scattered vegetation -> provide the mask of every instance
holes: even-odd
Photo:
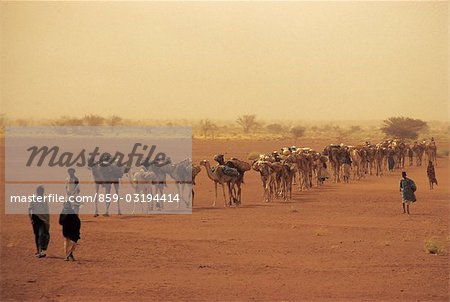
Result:
[[[290,132],[295,139],[297,139],[303,136],[304,136],[306,129],[305,127],[297,126],[291,128]]]
[[[243,115],[239,117],[238,117],[236,122],[237,122],[238,125],[242,127],[244,133],[248,133],[255,130],[259,125],[259,124],[256,120],[256,115]]]
[[[123,123],[123,119],[120,117],[116,115],[114,115],[106,119],[106,124],[110,126],[115,126],[122,125]]]
[[[283,125],[276,123],[272,123],[274,124],[270,124],[266,126],[267,131],[271,133],[279,133],[283,131],[284,129]]]
[[[420,132],[426,130],[428,127],[427,123],[419,119],[415,119],[404,117],[392,117],[387,119],[383,122],[384,124],[381,129],[387,136],[400,138],[403,139],[417,139]]]
[[[316,140],[321,139],[336,143],[354,143],[368,141],[380,141],[387,136],[381,127],[381,121],[369,121],[359,124],[354,121],[341,121],[337,122],[277,120],[267,121],[257,119],[257,115],[243,115],[234,120],[219,120],[205,119],[201,120],[185,119],[172,120],[166,119],[162,120],[150,119],[142,120],[126,119],[118,115],[104,116],[95,113],[82,116],[62,116],[58,118],[39,119],[31,118],[10,118],[4,114],[0,115],[0,125],[4,126],[0,130],[2,134],[5,126],[64,126],[69,128],[60,130],[66,133],[83,131],[76,126],[118,126],[122,125],[131,126],[191,126],[193,139],[245,140],[261,141],[266,140],[291,140],[293,144],[299,144],[298,139],[305,138]],[[449,156],[449,150],[440,142],[448,142],[449,122],[429,121],[422,131],[423,139],[428,139],[433,136],[440,145],[438,149],[438,156]],[[423,132],[426,128],[429,132]],[[383,129],[388,125],[384,124]]]
[[[200,121],[200,129],[202,134],[204,138],[207,138],[208,134],[213,140],[215,135],[216,130],[217,132],[218,126],[212,122],[208,119],[206,119]]]
[[[427,253],[438,255],[444,255],[445,253],[445,251],[444,244],[440,241],[433,237],[428,239],[425,242],[425,249]]]

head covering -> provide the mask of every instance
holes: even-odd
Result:
[[[42,196],[44,194],[44,190],[45,190],[43,185],[38,185],[38,187],[36,189],[36,193],[38,196]]]

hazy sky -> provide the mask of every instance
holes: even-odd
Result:
[[[1,93],[2,111],[11,116],[33,116],[40,118],[91,113],[141,118],[207,118],[234,119],[238,114],[253,113],[265,119],[378,119],[396,115],[404,115],[427,119],[448,119],[448,2],[286,2],[280,3],[218,2],[177,2],[161,3],[139,2],[70,2],[2,2],[0,15],[1,29]]]

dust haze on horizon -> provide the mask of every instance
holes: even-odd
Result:
[[[63,115],[76,116],[92,113],[106,116],[115,114],[125,118],[146,119],[210,119],[231,120],[242,114],[255,114],[262,119],[287,120],[377,120],[392,116],[408,116],[430,120],[448,120],[448,2],[266,2],[50,2],[0,2],[1,46],[1,70],[0,75],[1,111],[10,117],[56,118]]]

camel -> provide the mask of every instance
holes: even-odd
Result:
[[[239,177],[237,182],[235,187],[234,185],[232,189],[237,188],[237,192],[235,192],[236,199],[235,202],[237,205],[241,204],[241,187],[244,182],[244,178],[245,172],[251,169],[251,165],[244,161],[242,161],[236,158],[232,158],[229,160],[225,162],[224,155],[222,154],[218,154],[214,156],[214,160],[220,165],[224,165],[228,167],[236,169],[239,173]]]
[[[225,208],[227,204],[225,189],[225,185],[227,185],[229,194],[229,204],[230,206],[234,197],[233,194],[233,186],[237,184],[237,185],[241,185],[238,181],[240,176],[239,172],[235,169],[227,167],[223,165],[218,165],[212,169],[210,164],[208,160],[203,160],[199,164],[205,167],[208,177],[214,182],[215,188],[215,199],[212,206],[215,206],[217,201],[217,185],[220,184],[222,188]]]
[[[156,199],[156,207],[158,211],[162,210],[164,206],[164,202],[157,198],[163,196],[164,189],[166,186],[166,180],[167,176],[173,169],[170,163],[170,158],[164,162],[160,162],[152,161],[153,162],[144,161],[143,166],[149,171],[153,172],[155,175],[154,180],[151,182],[155,190],[152,198]],[[152,204],[153,207],[153,201]]]
[[[177,189],[181,197],[185,202],[188,207],[193,207],[194,191],[193,187],[195,184],[195,179],[197,175],[201,172],[200,166],[193,164],[190,158],[179,163],[175,164],[173,169],[169,175],[176,181]],[[187,200],[184,199],[184,190],[187,184],[191,186],[188,196]]]
[[[196,165],[192,163],[191,167],[192,177],[192,188],[191,197],[192,195],[191,202],[193,208],[193,206],[195,193],[194,190],[195,181],[196,177],[201,171],[201,170],[200,166]]]
[[[260,173],[262,183],[264,192],[263,201],[265,202],[269,202],[272,200],[274,193],[274,189],[276,178],[276,173],[273,167],[272,163],[264,158],[261,158],[252,163],[252,169]]]
[[[283,160],[282,165],[282,172],[281,191],[281,195],[285,202],[286,201],[292,199],[292,186],[293,180],[296,170],[296,163],[285,160]]]
[[[341,155],[341,146],[339,145],[332,145],[328,146],[324,149],[323,154],[327,155],[331,164],[332,170],[333,170],[334,182],[340,182],[340,177]]]
[[[398,168],[404,168],[405,166],[405,161],[407,154],[408,150],[407,149],[407,145],[403,142],[402,141],[397,144],[398,163]]]
[[[412,148],[409,144],[407,147],[407,152],[409,160],[409,166],[413,166],[413,161],[414,153]]]
[[[373,175],[373,171],[375,170],[375,156],[376,150],[375,146],[371,145],[369,145],[364,147],[365,151],[366,149],[367,159],[368,165],[369,175]],[[367,174],[367,171],[366,172]]]
[[[416,166],[421,166],[422,164],[422,160],[425,149],[425,145],[424,143],[420,143],[414,142],[412,149],[416,158]]]
[[[359,151],[356,147],[350,146],[349,147],[349,154],[351,159],[352,165],[353,175],[353,179],[358,180],[363,176],[362,170],[363,171],[362,167],[364,163],[362,158],[360,154],[360,149]]]
[[[435,142],[433,137],[431,140],[431,142],[425,144],[425,152],[427,155],[428,161],[432,161],[437,167],[437,148]]]
[[[312,186],[312,173],[314,162],[313,156],[309,153],[309,151],[301,149],[298,149],[297,152],[296,156],[297,162],[296,162],[298,170],[299,178],[299,191],[310,189]]]
[[[385,148],[380,144],[379,143],[376,147],[375,154],[376,172],[376,176],[381,176],[383,173],[383,162],[385,162],[386,152],[386,148]]]
[[[127,173],[130,183],[134,190],[136,194],[145,194],[145,196],[152,193],[151,186],[152,182],[154,182],[156,178],[156,174],[151,171],[146,170],[143,166],[140,170],[133,173],[129,172]],[[146,208],[146,212],[153,209],[153,204],[151,201]],[[141,208],[141,212],[143,212],[143,201],[150,201],[146,199],[140,201]],[[136,202],[133,202],[133,209],[132,214],[134,214],[136,209]]]
[[[293,181],[297,171],[298,171],[297,160],[296,156],[293,154],[289,154],[289,155],[285,157],[282,161],[282,172],[281,191],[281,195],[285,201],[288,199],[292,199],[292,187]]]
[[[193,169],[192,171],[193,166],[192,159],[188,158],[176,164],[169,164],[164,167],[163,171],[170,175],[172,179],[174,179],[176,186],[179,198],[185,202],[186,206],[191,207],[192,199],[192,195]],[[187,184],[192,186],[188,191],[188,197],[186,200],[184,197],[184,192]],[[180,205],[178,202],[178,208]]]
[[[99,217],[98,210],[99,190],[101,185],[105,190],[105,197],[110,196],[111,190],[111,185],[113,185],[115,190],[116,194],[119,195],[119,181],[123,176],[123,175],[129,171],[129,166],[118,166],[117,161],[113,161],[110,154],[106,153],[102,155],[102,156],[99,162],[94,163],[87,167],[91,170],[95,183],[96,192],[94,200],[95,204],[95,212],[94,217]],[[109,216],[109,211],[110,203],[107,199],[100,197],[106,201],[106,211],[104,216]],[[118,208],[118,215],[121,215],[120,205],[120,201],[118,198],[117,202]]]

